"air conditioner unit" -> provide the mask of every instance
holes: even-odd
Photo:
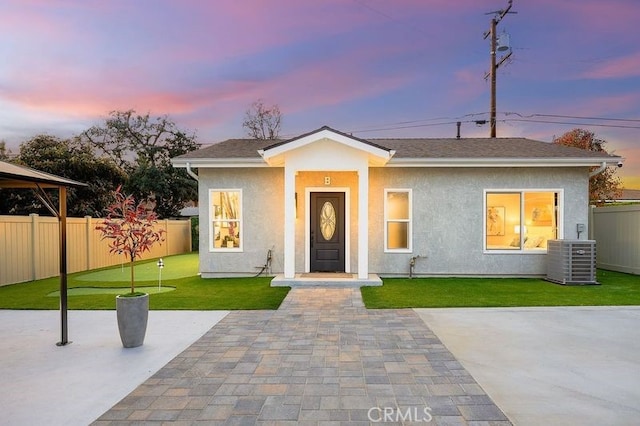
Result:
[[[596,280],[596,248],[594,240],[548,240],[547,263],[547,275],[546,280],[565,285],[599,284]]]

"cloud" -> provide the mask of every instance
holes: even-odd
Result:
[[[596,79],[627,78],[640,76],[640,51],[631,54],[606,61],[605,63],[594,66],[582,75],[583,78]]]

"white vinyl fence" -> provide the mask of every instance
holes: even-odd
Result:
[[[596,240],[597,263],[598,268],[634,274],[640,274],[640,204],[632,205],[597,207],[591,208],[590,229],[592,234],[590,238]]]
[[[0,216],[0,285],[4,285],[55,276],[59,275],[59,223],[57,218],[40,216],[36,214],[28,216]],[[121,264],[124,259],[123,255],[109,254],[108,240],[101,240],[99,232],[94,229],[101,219],[87,217],[81,218],[67,218],[67,256],[69,273]],[[144,253],[142,259],[148,259],[176,254],[191,252],[191,222],[187,220],[159,220],[157,227],[166,231],[164,242],[155,245],[150,252]]]

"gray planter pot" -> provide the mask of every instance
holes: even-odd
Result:
[[[117,322],[122,343],[125,348],[131,348],[140,346],[143,344],[146,332],[149,306],[149,295],[145,294],[137,297],[129,297],[117,296],[116,300]]]

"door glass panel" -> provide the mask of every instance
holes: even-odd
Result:
[[[335,232],[336,226],[336,212],[331,202],[327,201],[322,207],[320,215],[320,229],[323,236],[325,240],[331,240]]]

